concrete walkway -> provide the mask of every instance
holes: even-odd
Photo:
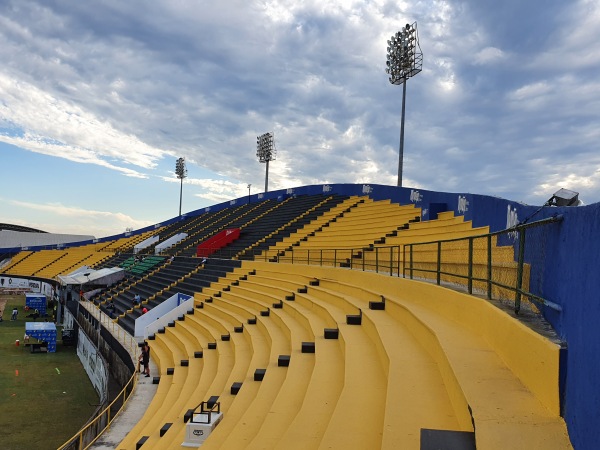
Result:
[[[151,357],[150,364],[150,378],[143,375],[138,375],[138,381],[133,393],[130,396],[124,408],[112,423],[109,429],[106,430],[90,448],[93,449],[114,450],[145,413],[155,394],[158,386],[152,383],[153,377],[158,375],[158,370]],[[132,337],[97,308],[93,303],[87,302],[83,302],[80,304],[93,314],[111,333],[127,349],[128,349],[133,361],[137,364],[137,358],[135,354],[131,349]]]

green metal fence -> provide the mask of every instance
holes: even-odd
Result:
[[[530,292],[534,281],[539,288],[543,281],[543,268],[549,231],[548,226],[560,222],[563,217],[558,216],[520,225],[498,232],[464,238],[407,244],[403,248],[402,276],[412,279],[416,277],[434,280],[438,285],[442,284],[459,285],[465,288],[469,294],[478,293],[485,295],[488,299],[513,300],[515,314],[520,312],[523,300],[530,302],[534,308],[542,304],[559,311],[561,306]],[[505,244],[512,241],[516,244]]]
[[[547,239],[551,225],[561,222],[563,216],[556,216],[547,219],[519,225],[502,231],[469,237],[392,246],[371,245],[358,248],[340,248],[310,249],[294,245],[284,250],[273,250],[250,252],[230,256],[242,259],[262,260],[272,262],[342,267],[410,278],[428,279],[437,283],[465,288],[469,294],[479,294],[491,299],[514,301],[514,312],[519,313],[524,299],[535,312],[541,304],[560,311],[560,306],[532,292],[542,292]]]
[[[334,248],[312,249],[291,247],[293,248],[285,250],[269,250],[245,256],[250,259],[273,262],[327,266],[347,268],[400,276],[402,250],[400,245],[390,246],[382,246],[370,245],[365,247],[349,248]]]

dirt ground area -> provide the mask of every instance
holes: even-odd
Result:
[[[2,317],[4,321],[4,312],[5,306],[7,302],[7,299],[3,298],[0,297],[0,317]]]

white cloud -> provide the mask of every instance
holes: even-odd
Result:
[[[147,145],[134,136],[124,134],[115,129],[111,124],[100,120],[93,114],[76,105],[57,98],[26,82],[19,81],[0,72],[0,94],[3,100],[0,106],[0,120],[16,128],[17,134],[0,133],[0,140],[32,151],[63,158],[82,163],[96,164],[116,170],[127,175],[144,177],[139,172],[110,163],[106,160],[115,160],[147,169],[155,167],[156,161],[164,156],[166,152]]]
[[[482,65],[492,64],[496,63],[505,59],[506,57],[505,53],[500,49],[493,47],[486,47],[475,54],[474,59],[475,64]]]
[[[152,1],[140,9],[138,3],[109,1],[92,5],[33,2],[0,4],[0,100],[0,140],[34,152],[110,169],[129,181],[152,183],[179,182],[173,175],[161,177],[166,158],[184,156],[192,169],[202,167],[203,173],[185,180],[184,190],[206,201],[224,201],[247,194],[247,182],[262,190],[265,168],[255,157],[255,136],[274,130],[279,153],[268,169],[270,190],[323,182],[395,183],[402,90],[389,84],[385,72],[385,41],[404,24],[417,21],[424,58],[423,71],[408,82],[405,139],[405,185],[431,189],[528,196],[529,202],[540,196],[534,188],[547,179],[541,168],[527,164],[545,154],[554,161],[574,160],[574,166],[551,182],[557,183],[572,174],[600,197],[600,188],[586,182],[585,166],[595,170],[599,163],[591,153],[596,148],[600,99],[596,38],[599,21],[597,2],[581,1],[569,6],[552,0],[552,8],[540,1],[527,3],[528,13],[555,14],[536,28],[510,27],[509,21],[499,22],[511,8],[501,2],[483,8],[479,3],[339,0],[330,2],[281,0],[204,2],[201,9],[192,2]]]
[[[0,140],[9,144],[38,153],[46,155],[64,158],[74,162],[89,164],[93,164],[111,169],[121,173],[127,176],[139,178],[147,178],[147,175],[131,169],[114,165],[100,158],[92,151],[80,148],[48,142],[40,136],[33,136],[26,133],[23,137],[17,137],[0,135]]]
[[[123,232],[129,227],[137,229],[153,224],[148,221],[137,220],[124,213],[86,209],[81,207],[65,205],[61,203],[37,203],[14,200],[4,200],[3,215],[8,214],[4,217],[0,217],[0,221],[7,223],[15,223],[49,232],[58,233],[90,235],[101,237]],[[32,217],[26,221],[20,221],[14,219],[13,211],[19,211],[26,217]],[[43,216],[43,221],[38,220]],[[68,225],[65,227],[65,220]]]
[[[507,93],[507,97],[508,103],[513,110],[526,111],[534,112],[535,111],[548,112],[548,109],[556,99],[557,93],[553,85],[545,80],[541,80],[534,83],[522,86],[512,91]]]
[[[600,63],[600,48],[597,44],[598,40],[598,29],[600,29],[600,3],[596,0],[580,0],[569,4],[565,13],[558,21],[558,26],[549,37],[548,47],[531,61],[531,66],[547,70],[555,70],[561,72],[567,72],[583,70],[593,68],[597,68]]]
[[[454,147],[446,149],[444,153],[448,156],[452,158],[461,160],[465,159],[468,155],[468,153],[458,147]]]

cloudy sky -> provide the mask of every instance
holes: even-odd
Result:
[[[105,236],[163,221],[178,214],[180,185],[174,174],[176,158],[185,156],[189,175],[183,185],[183,211],[190,211],[241,196],[264,190],[265,166],[256,160],[256,135],[273,130],[279,155],[269,168],[269,190],[319,183],[361,183],[396,184],[402,89],[389,83],[385,70],[387,39],[406,24],[417,21],[424,70],[407,82],[404,186],[431,190],[488,194],[539,206],[561,186],[580,192],[580,198],[587,204],[600,201],[600,2],[596,0],[503,0],[430,1],[344,0],[265,0],[41,1],[1,0],[0,15],[0,222],[26,225],[48,231]]]

